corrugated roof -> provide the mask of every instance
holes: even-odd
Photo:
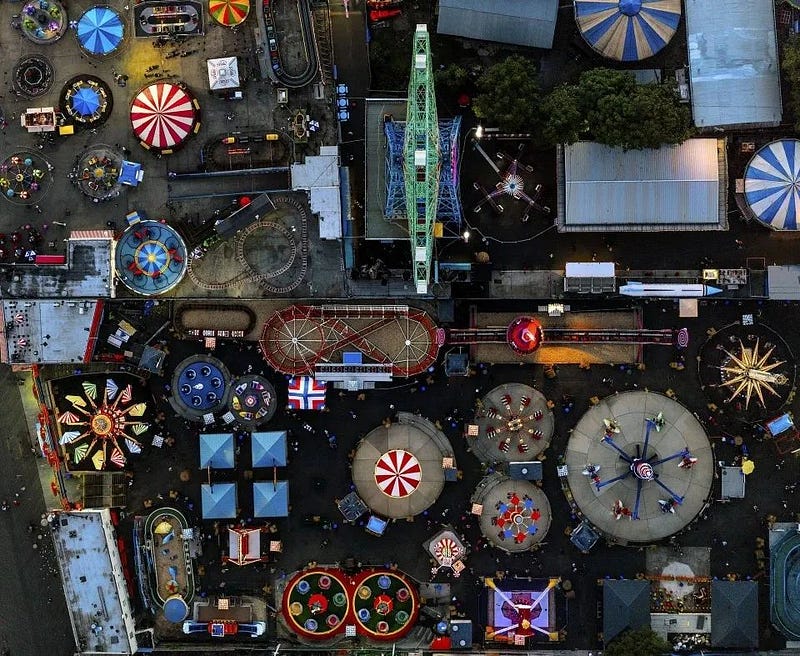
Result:
[[[713,647],[726,648],[757,648],[759,641],[758,618],[758,589],[756,581],[713,581],[711,589],[712,612],[711,643]]]
[[[787,265],[785,266],[768,266],[767,270],[768,288],[768,298],[771,300],[800,300],[800,266],[796,265]]]
[[[695,124],[699,127],[751,124],[777,125],[782,118],[781,98],[773,0],[685,0],[692,104]]]
[[[558,10],[558,0],[504,0],[504,2],[487,2],[483,0],[440,0],[439,7],[438,33],[459,36],[468,38],[542,48],[551,48],[552,46]]]
[[[726,171],[724,142],[713,139],[691,139],[680,145],[634,151],[626,151],[592,142],[580,142],[560,148],[558,191],[558,226],[560,231],[622,230],[680,230],[723,229],[727,227],[725,212]]]

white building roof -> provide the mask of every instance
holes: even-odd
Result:
[[[699,127],[755,124],[778,125],[782,117],[780,81],[775,24],[774,0],[685,0],[691,97],[695,124]]]
[[[592,142],[579,142],[559,149],[558,178],[558,214],[557,223],[559,231],[702,230],[727,228],[726,205],[727,175],[724,141],[715,139],[691,139],[678,146],[626,151]]]
[[[209,86],[211,90],[215,90],[234,89],[239,87],[240,83],[238,65],[238,59],[235,57],[222,57],[207,60]]]
[[[309,192],[311,211],[319,216],[320,238],[325,239],[339,239],[342,235],[342,207],[340,187],[339,155],[337,146],[321,146],[319,156],[307,156],[303,164],[291,164],[291,171],[292,189],[296,191],[300,190]]]
[[[105,509],[64,512],[56,512],[54,520],[53,537],[62,578],[65,595],[78,653],[87,654],[135,654],[138,648],[132,611],[119,553],[115,540],[110,511]]]

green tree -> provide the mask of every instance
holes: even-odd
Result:
[[[443,69],[435,71],[435,83],[437,91],[448,91],[452,92],[460,90],[465,84],[468,78],[468,73],[465,68],[457,64],[450,64]]]
[[[800,132],[800,38],[795,36],[787,41],[784,46],[782,52],[781,64],[784,74],[784,79],[788,85],[789,89],[789,96],[787,102],[788,107],[794,116],[795,122],[795,130]]]
[[[683,142],[692,135],[691,119],[688,107],[680,103],[674,87],[662,84],[637,85],[633,76],[626,72],[607,69],[596,69],[583,73],[576,84],[559,86],[543,101],[543,110],[546,116],[543,132],[549,143],[573,143],[580,139],[591,139],[607,145],[629,149],[657,148],[664,144],[674,144]]]
[[[604,656],[661,656],[671,652],[671,646],[657,634],[649,628],[643,628],[635,630],[629,630],[614,638],[606,647],[604,651]]]
[[[536,67],[532,61],[520,55],[514,55],[486,70],[477,81],[478,93],[473,101],[473,109],[476,116],[507,132],[538,132],[541,126],[539,106],[541,100]]]

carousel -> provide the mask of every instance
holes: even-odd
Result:
[[[575,510],[605,536],[621,543],[652,543],[677,533],[696,518],[708,502],[714,475],[714,454],[703,426],[691,411],[672,398],[650,391],[630,391],[607,397],[589,409],[577,423],[568,442],[564,458],[565,477]]]
[[[118,51],[123,42],[125,34],[125,25],[121,16],[117,11],[107,6],[98,5],[90,8],[84,12],[78,21],[75,31],[78,42],[83,52],[90,56],[103,57],[110,55]]]
[[[788,401],[794,390],[796,371],[795,359],[788,345],[776,331],[763,324],[749,325],[732,324],[713,333],[701,348],[698,360],[698,372],[704,392],[712,404],[731,409],[731,415],[739,420],[754,422],[773,417]]]
[[[119,180],[119,172],[121,168],[123,159],[122,155],[112,147],[104,144],[96,144],[85,151],[78,157],[77,162],[72,174],[74,183],[84,195],[96,201],[102,201],[118,196],[122,186]]]
[[[234,27],[239,25],[245,21],[250,11],[250,4],[249,0],[209,0],[208,9],[210,14],[215,21],[221,25],[227,27]]]
[[[116,274],[124,285],[131,291],[144,296],[154,296],[168,292],[178,285],[186,273],[187,255],[186,245],[181,236],[173,228],[160,221],[146,220],[130,225],[118,239],[115,250],[115,260]]]
[[[399,422],[381,426],[370,432],[357,446],[352,465],[352,478],[359,496],[374,513],[389,518],[403,518],[412,517],[424,511],[436,501],[444,486],[446,470],[455,470],[452,449],[446,437],[433,424],[422,418],[401,413]]]
[[[178,364],[172,379],[173,405],[180,415],[191,420],[199,421],[219,410],[227,403],[230,392],[230,374],[223,362],[211,356],[197,355],[187,358]]]
[[[40,96],[50,90],[54,81],[54,70],[50,60],[40,55],[35,54],[22,57],[16,64],[13,72],[14,86],[25,96],[31,98]]]
[[[193,134],[200,130],[200,104],[185,84],[158,82],[149,85],[140,90],[133,100],[130,111],[131,126],[142,147],[163,154],[170,154],[179,147]]]
[[[415,624],[419,614],[419,598],[415,588],[401,572],[390,570],[366,570],[353,575],[334,568],[316,568],[297,573],[289,581],[282,593],[282,617],[289,631],[303,638],[316,641],[342,639],[350,626],[354,627],[356,634],[378,642],[395,641],[407,634]]]
[[[23,35],[29,40],[37,44],[46,44],[55,42],[65,33],[68,23],[67,14],[63,5],[57,0],[28,0],[20,12],[20,27]]]
[[[71,471],[92,471],[119,470],[127,468],[130,455],[139,455],[150,428],[147,412],[147,404],[137,399],[142,393],[138,381],[126,376],[115,379],[100,377],[83,378],[76,393],[67,394],[55,401],[60,407],[55,409],[56,422],[58,426],[59,444],[63,452],[65,462]],[[63,379],[57,384],[62,388],[69,388],[71,379]],[[65,404],[69,404],[69,409],[60,409]]]
[[[481,531],[491,544],[505,551],[513,553],[527,551],[543,540],[547,533],[551,522],[551,510],[549,502],[543,491],[531,482],[522,480],[513,480],[503,474],[495,473],[483,478],[471,500],[473,505],[473,514],[477,514]]]
[[[113,100],[110,87],[98,77],[82,74],[67,81],[61,92],[59,106],[64,117],[78,126],[85,127],[95,127],[105,122],[110,114],[113,107]]]
[[[274,415],[277,409],[277,396],[273,385],[264,377],[256,375],[247,375],[239,378],[233,382],[230,397],[229,407],[236,421],[246,428],[251,429],[270,420]]]
[[[51,165],[41,154],[30,151],[21,151],[11,155],[0,163],[0,192],[8,200],[16,204],[25,205],[37,204],[46,194],[52,183]]]
[[[479,402],[472,430],[467,431],[467,439],[475,455],[483,462],[494,462],[527,461],[536,459],[549,445],[554,431],[554,417],[543,394],[530,386],[519,383],[509,383],[494,388]]]

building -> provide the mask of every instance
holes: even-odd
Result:
[[[650,581],[644,580],[606,579],[603,586],[603,643],[607,644],[620,634],[627,630],[634,630],[649,627],[651,623],[650,612]]]
[[[557,159],[557,227],[559,232],[727,230],[727,159],[724,139],[690,139],[680,145],[649,149],[627,151],[592,142],[580,142],[559,147]]]
[[[439,5],[438,33],[485,41],[491,41],[538,48],[551,48],[553,40],[558,11],[558,0],[506,0],[502,2],[486,2],[482,0],[440,0]]]
[[[78,654],[116,654],[127,655],[137,653],[138,646],[132,610],[110,509],[61,512],[54,513],[51,524],[57,560],[60,568],[68,610]]]
[[[699,127],[754,125],[771,126],[780,124],[782,116],[780,80],[775,23],[775,3],[771,0],[685,0],[691,98],[695,124]]]
[[[714,648],[735,649],[757,649],[759,642],[758,615],[758,585],[756,581],[732,581],[714,580],[711,585],[712,613],[711,643]]]
[[[311,211],[319,216],[320,239],[340,239],[342,235],[342,190],[340,172],[338,146],[321,146],[319,156],[306,156],[304,164],[291,164],[292,190],[306,191],[309,196]]]

